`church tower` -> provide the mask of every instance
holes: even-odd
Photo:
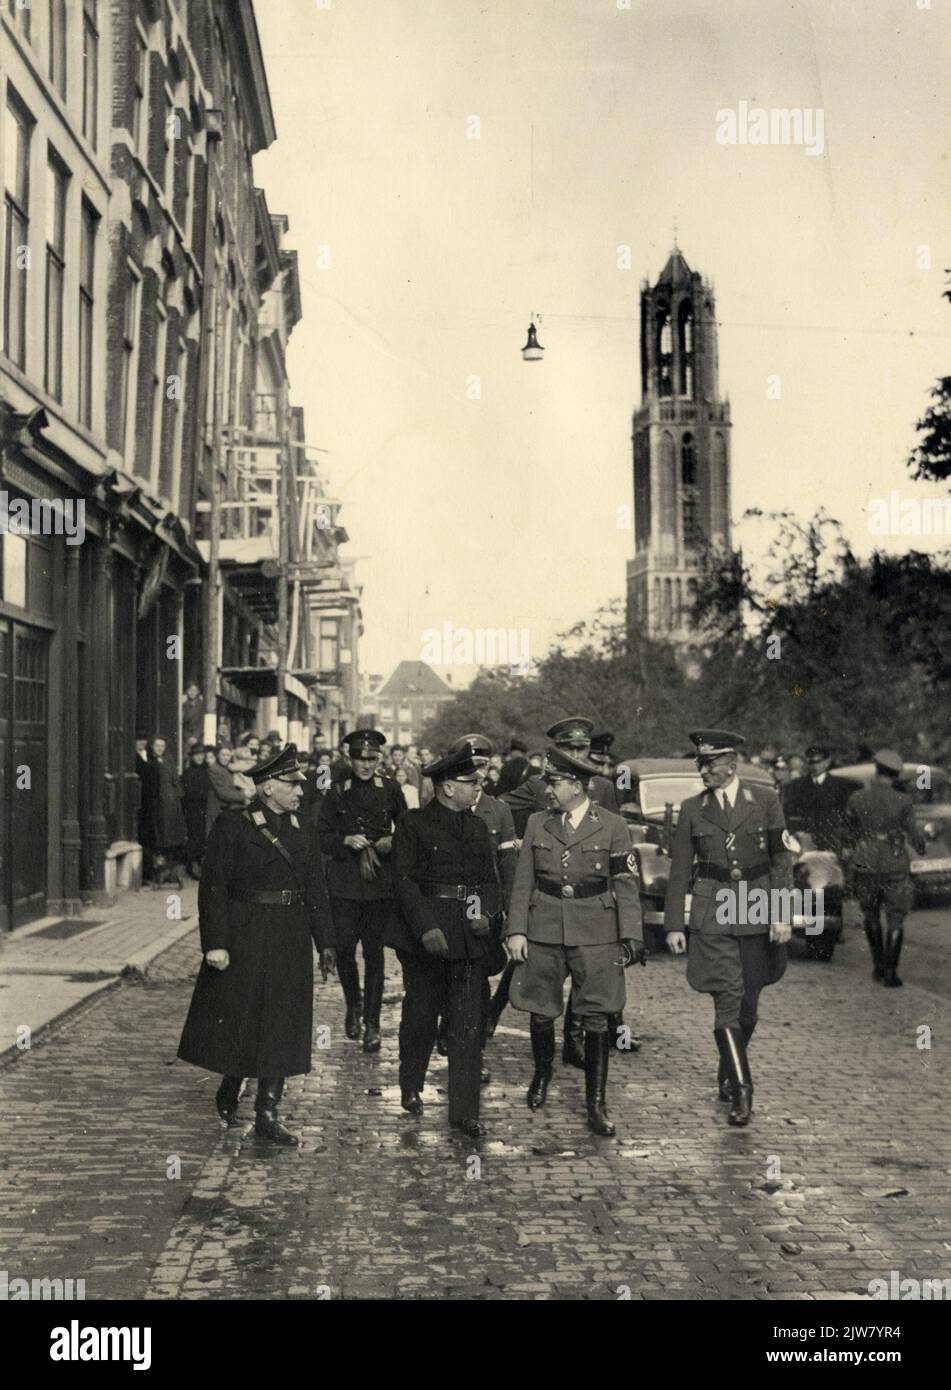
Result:
[[[675,640],[689,640],[688,612],[703,545],[727,546],[730,542],[730,402],[719,397],[717,330],[713,285],[690,268],[676,243],[655,286],[642,282],[640,309],[641,406],[633,415],[634,557],[627,565],[627,630]]]

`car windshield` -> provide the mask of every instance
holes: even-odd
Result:
[[[916,805],[947,805],[951,800],[951,787],[946,779],[933,769],[928,769],[923,766],[922,772],[928,771],[930,785],[926,787],[918,786],[918,779],[904,779],[898,783],[899,789],[908,794]]]
[[[639,796],[641,811],[644,816],[663,814],[668,803],[672,804],[676,813],[685,798],[698,794],[703,790],[703,784],[699,774],[694,775],[676,775],[652,778],[641,778],[639,784]]]

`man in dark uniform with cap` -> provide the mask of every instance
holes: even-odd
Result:
[[[357,942],[362,944],[364,964],[363,1050],[368,1053],[380,1051],[380,1015],[384,986],[384,937],[386,924],[394,909],[390,855],[396,822],[407,808],[398,784],[379,771],[385,736],[375,729],[357,729],[343,738],[352,774],[332,786],[320,804],[318,822],[323,850],[329,856],[328,885],[334,918],[338,973],[346,1003],[345,1032],[349,1040],[360,1038],[360,983],[356,955]]]
[[[812,837],[816,849],[841,853],[844,844],[845,810],[850,797],[857,788],[855,784],[830,772],[832,751],[826,743],[815,742],[806,749],[807,775],[788,781],[781,798],[787,825],[793,835],[803,831]]]
[[[912,800],[895,786],[903,771],[902,757],[890,749],[881,749],[874,756],[876,778],[870,787],[855,792],[848,801],[845,814],[846,826],[853,840],[852,863],[855,893],[863,912],[865,930],[873,961],[873,977],[882,981],[886,987],[899,987],[903,983],[896,973],[902,945],[904,917],[913,905],[914,892],[907,843],[911,842],[919,855],[925,854],[925,838],[915,819]],[[884,906],[887,932],[883,940],[881,916]]]
[[[299,1140],[277,1120],[285,1077],[311,1072],[313,945],[317,945],[324,970],[334,969],[333,926],[316,828],[297,817],[303,778],[293,743],[250,772],[257,794],[245,810],[217,817],[203,857],[198,901],[201,944],[204,955],[178,1051],[180,1059],[224,1076],[215,1098],[220,1117],[228,1125],[234,1120],[244,1076],[258,1078],[255,1134],[281,1144],[296,1145]]]
[[[500,908],[490,837],[483,820],[470,812],[480,790],[476,771],[488,761],[465,747],[423,769],[435,786],[434,798],[423,808],[406,812],[398,823],[393,844],[394,885],[400,914],[388,927],[386,943],[396,950],[403,970],[405,990],[400,1028],[400,1083],[402,1107],[415,1115],[423,1109],[421,1094],[435,1038],[440,1010],[448,996],[449,1123],[474,1138],[486,1132],[479,1118],[482,1032],[482,983],[490,935],[490,919]]]
[[[687,970],[688,983],[697,991],[714,995],[715,1036],[720,1057],[720,1099],[732,1101],[729,1124],[745,1127],[751,1118],[753,1084],[746,1050],[757,1022],[759,992],[785,971],[785,945],[791,934],[792,855],[778,796],[774,789],[743,783],[736,777],[737,751],[746,742],[742,736],[716,729],[695,731],[689,735],[697,750],[696,760],[706,791],[682,801],[673,845],[665,911],[666,942],[674,955],[685,952],[684,905],[687,890],[692,892],[689,923],[691,934]],[[753,889],[766,890],[771,908],[773,890],[786,890],[784,911],[742,911],[741,903],[759,902],[760,894],[750,899]],[[788,920],[772,921],[774,915]]]
[[[492,929],[482,984],[483,1016],[484,1027],[483,1048],[490,1035],[491,992],[488,978],[507,969],[509,964],[502,942],[505,913],[508,909],[517,858],[517,842],[511,809],[504,803],[484,792],[487,767],[478,766],[476,772],[480,790],[471,812],[484,821],[489,832],[499,898],[499,909],[491,919]],[[454,743],[448,752],[455,754],[467,745],[474,756],[490,759],[494,751],[491,741],[482,734],[468,734]],[[492,1079],[483,1055],[480,1072],[481,1084],[487,1084]]]
[[[529,1012],[535,1070],[526,1100],[533,1111],[545,1104],[554,1055],[554,1021],[562,1011],[564,978],[571,974],[575,1014],[583,1024],[588,1125],[597,1134],[608,1138],[616,1132],[606,1112],[606,1086],[611,1043],[608,1021],[625,1007],[624,965],[643,956],[638,870],[626,825],[620,817],[591,804],[587,791],[595,766],[558,747],[549,752],[544,774],[559,810],[531,815],[519,855],[506,930],[508,948],[517,966],[510,992],[514,1007]]]
[[[616,785],[610,774],[610,751],[616,736],[609,731],[591,735],[588,751],[588,760],[599,769],[599,775],[593,777],[589,789],[589,795],[592,802],[618,814],[620,809]]]

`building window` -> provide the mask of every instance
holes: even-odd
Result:
[[[165,100],[164,155],[163,190],[168,208],[173,212],[175,149],[175,141],[179,131],[180,119],[175,110],[171,96],[166,91]]]
[[[336,619],[320,619],[320,671],[332,671],[337,669],[338,665],[337,647],[338,643],[338,624]]]
[[[44,387],[58,401],[62,400],[63,328],[63,296],[65,273],[65,221],[67,190],[69,173],[51,149],[48,153],[46,197],[46,275]]]
[[[160,299],[156,304],[156,331],[153,358],[152,391],[151,451],[149,477],[152,492],[158,495],[160,484],[159,472],[161,459],[162,431],[164,415],[165,363],[167,336],[167,312],[164,304]]]
[[[66,0],[48,0],[48,74],[50,81],[64,99],[66,94],[66,39],[67,33]]]
[[[8,99],[5,114],[4,145],[5,191],[5,235],[3,351],[20,368],[25,368],[25,337],[27,284],[29,264],[29,183],[28,170],[31,121],[13,99]]]
[[[685,486],[695,486],[697,481],[696,458],[696,452],[692,434],[688,433],[683,436],[681,450],[682,474],[682,481]]]
[[[89,203],[83,198],[81,213],[79,310],[79,345],[78,362],[79,416],[81,423],[88,427],[92,425],[93,312],[94,296],[95,248],[98,216]]]
[[[137,30],[133,82],[132,136],[134,149],[143,159],[147,156],[148,134],[148,51],[146,41]]]
[[[123,328],[123,349],[121,369],[120,394],[122,413],[122,445],[126,467],[134,472],[135,440],[136,389],[138,368],[140,303],[141,299],[141,280],[138,272],[130,265],[124,303]]]
[[[24,36],[29,39],[31,34],[31,5],[30,0],[7,0],[7,8],[21,30]]]
[[[174,399],[175,408],[172,471],[170,490],[170,499],[172,510],[177,511],[179,503],[183,456],[185,404],[185,393],[188,361],[187,344],[184,338],[179,338],[176,365],[176,380],[175,385],[177,393]]]
[[[186,247],[191,247],[192,242],[195,187],[195,161],[193,145],[189,139],[186,145],[186,154],[185,203],[183,215],[183,232]]]
[[[82,132],[93,149],[97,148],[98,67],[99,37],[97,23],[97,0],[83,0],[83,81]]]

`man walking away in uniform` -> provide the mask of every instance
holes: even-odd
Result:
[[[914,892],[906,841],[911,842],[920,856],[925,853],[925,838],[915,819],[911,798],[895,787],[903,768],[901,756],[892,750],[883,749],[874,754],[875,780],[869,788],[857,791],[849,799],[846,809],[846,825],[854,842],[852,861],[855,893],[863,912],[865,931],[873,961],[873,977],[888,987],[900,987],[903,983],[896,973],[902,945],[904,917],[913,905]],[[886,932],[883,940],[881,913],[885,909]]]
[[[319,804],[319,827],[323,852],[329,856],[328,885],[334,919],[337,967],[346,1005],[345,1032],[350,1040],[360,1039],[360,983],[356,955],[357,943],[362,945],[365,980],[363,1003],[363,1052],[371,1053],[381,1050],[380,1015],[384,988],[384,938],[387,921],[395,909],[390,864],[393,831],[406,806],[397,784],[380,772],[381,752],[386,737],[375,729],[358,729],[344,737],[353,775],[334,786]]]
[[[278,1109],[286,1076],[311,1072],[314,945],[320,952],[324,970],[334,970],[333,926],[316,827],[297,818],[302,777],[295,745],[291,744],[251,773],[258,793],[246,810],[218,816],[204,854],[198,901],[203,958],[178,1051],[180,1059],[223,1076],[215,1099],[220,1117],[227,1126],[235,1119],[243,1078],[251,1075],[258,1079],[255,1134],[279,1144],[296,1146],[300,1141],[279,1122]]]
[[[388,927],[387,944],[396,949],[402,967],[405,990],[400,1028],[400,1086],[402,1108],[417,1116],[423,1109],[421,1094],[436,1035],[439,1012],[448,996],[449,1015],[448,1058],[449,1124],[474,1138],[486,1133],[479,1119],[482,1030],[482,980],[489,943],[490,917],[500,909],[490,839],[483,819],[469,813],[478,793],[477,769],[487,762],[466,747],[423,769],[436,788],[433,800],[419,811],[407,811],[398,823],[393,844],[394,887],[401,916]]]
[[[721,730],[701,730],[689,735],[697,750],[696,761],[706,791],[682,802],[673,846],[665,912],[666,941],[673,955],[685,953],[684,910],[686,891],[692,891],[689,923],[691,934],[686,978],[693,989],[713,995],[715,1010],[714,1034],[720,1056],[719,1099],[732,1102],[728,1123],[744,1127],[751,1119],[753,1085],[746,1051],[757,1022],[759,992],[784,974],[791,922],[772,922],[772,911],[742,911],[742,903],[760,902],[759,890],[765,890],[771,907],[773,890],[788,890],[784,902],[791,903],[792,873],[789,839],[776,791],[737,779],[737,751],[746,742],[742,736]]]
[[[606,1111],[606,1088],[611,1042],[608,1019],[622,1011],[625,1003],[624,965],[643,956],[639,882],[629,835],[622,818],[592,804],[586,791],[595,766],[557,747],[549,752],[545,775],[559,810],[531,815],[519,855],[506,930],[508,949],[517,966],[510,991],[513,1007],[529,1013],[535,1073],[526,1097],[530,1109],[539,1109],[546,1101],[555,1050],[554,1021],[562,1012],[565,977],[571,975],[575,1016],[582,1022],[588,1126],[599,1136],[610,1137],[616,1133]]]

